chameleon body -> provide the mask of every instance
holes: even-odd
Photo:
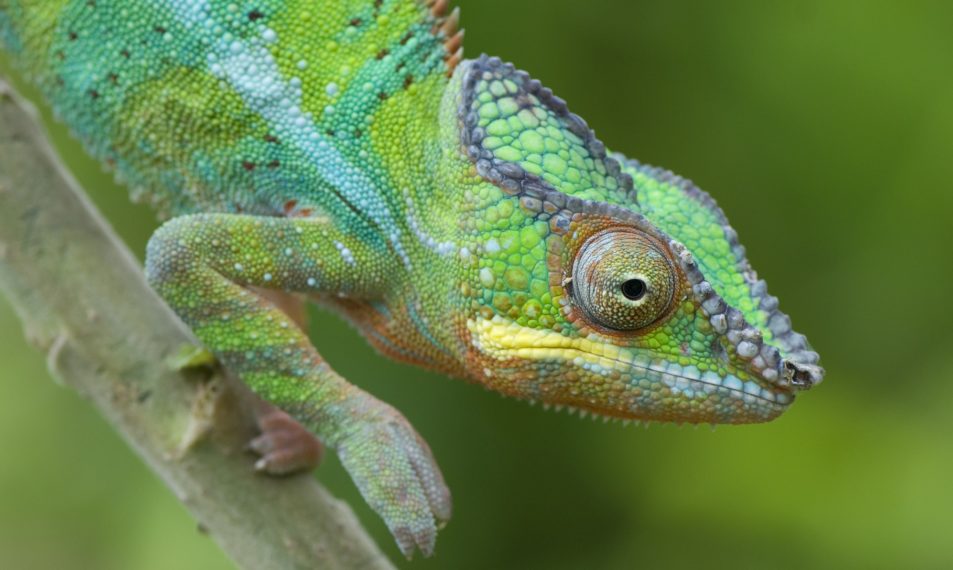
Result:
[[[456,11],[448,12],[446,0],[0,0],[0,39],[84,144],[139,196],[170,218],[148,244],[146,273],[155,288],[219,360],[266,400],[284,409],[336,451],[370,505],[383,517],[405,554],[432,551],[438,526],[450,516],[450,495],[427,446],[400,413],[346,381],[328,366],[300,328],[259,291],[268,289],[304,295],[344,314],[383,354],[470,380],[510,396],[627,420],[736,423],[770,421],[790,405],[796,392],[819,382],[824,374],[805,338],[795,332],[745,258],[744,250],[715,201],[684,178],[607,151],[582,119],[536,80],[493,57],[463,60]]]

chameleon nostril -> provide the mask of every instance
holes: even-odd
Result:
[[[785,360],[783,366],[784,377],[795,390],[808,390],[820,382],[823,376],[823,369],[813,364],[806,364]]]

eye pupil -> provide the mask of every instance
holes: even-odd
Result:
[[[633,301],[637,301],[643,298],[647,289],[646,283],[640,279],[631,279],[624,282],[621,287],[621,291],[626,298]]]

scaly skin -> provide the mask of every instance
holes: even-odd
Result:
[[[301,293],[346,315],[383,354],[471,380],[508,395],[622,419],[725,423],[766,422],[784,411],[797,391],[822,380],[818,358],[758,280],[720,209],[689,181],[607,152],[586,125],[537,81],[492,57],[462,62],[455,12],[447,16],[446,0],[260,0],[237,2],[210,0],[0,0],[0,39],[92,153],[114,168],[119,178],[171,218],[148,245],[147,273],[155,288],[217,357],[263,398],[285,410],[336,451],[366,499],[385,520],[405,554],[432,552],[438,525],[450,517],[450,495],[426,444],[399,413],[334,373],[293,320],[256,291],[264,289]]]

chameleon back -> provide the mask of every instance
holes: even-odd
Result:
[[[149,201],[165,216],[194,212],[244,212],[268,215],[306,216],[326,214],[342,222],[386,230],[397,222],[404,201],[395,190],[427,179],[419,169],[425,141],[433,141],[436,111],[450,71],[460,60],[456,13],[446,16],[446,3],[411,0],[258,0],[252,2],[165,0],[11,0],[0,4],[0,38],[52,103],[55,110],[96,157],[115,169],[118,178],[129,186],[134,197]]]

